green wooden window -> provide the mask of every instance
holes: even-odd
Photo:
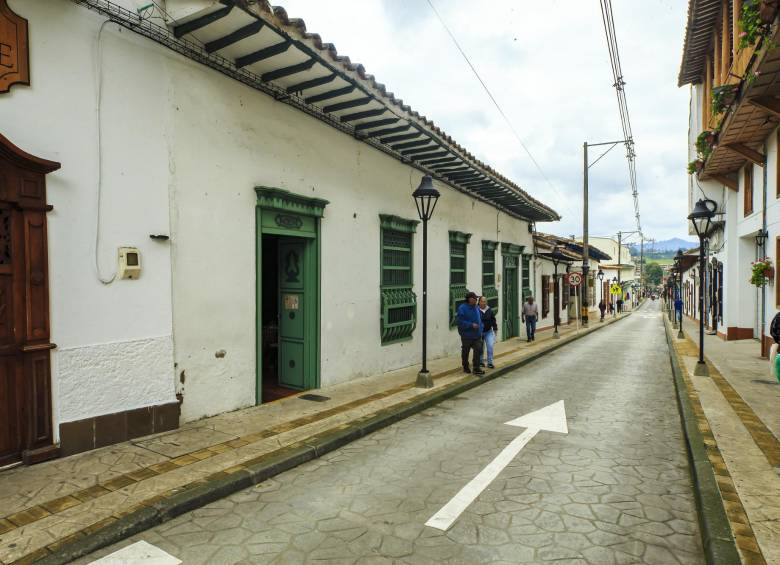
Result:
[[[493,310],[496,315],[498,314],[498,292],[496,288],[496,261],[495,259],[497,243],[492,241],[482,241],[482,295],[486,297],[488,304]]]
[[[522,255],[522,295],[523,299],[527,298],[528,296],[532,295],[531,283],[530,262],[531,255]]]
[[[449,290],[450,306],[449,320],[451,328],[455,326],[457,321],[456,319],[457,309],[459,305],[465,302],[466,284],[467,256],[467,245],[472,234],[454,231],[449,231],[450,267],[450,286]]]
[[[382,345],[411,339],[416,325],[416,296],[413,291],[413,236],[418,222],[402,219],[394,216],[380,215],[381,240],[380,292],[381,300],[380,327]]]

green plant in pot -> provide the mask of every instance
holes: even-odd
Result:
[[[740,49],[755,45],[759,40],[767,34],[770,23],[773,21],[777,11],[777,0],[746,0],[741,9],[741,15],[739,19],[739,24],[741,31],[738,46]]]
[[[700,159],[696,159],[696,160],[689,162],[687,169],[689,174],[700,173],[704,166],[704,162]]]
[[[717,132],[706,130],[699,134],[696,140],[696,149],[702,161],[706,161],[706,160],[712,152],[714,146],[717,140]]]
[[[722,112],[735,102],[739,90],[739,86],[735,84],[714,87],[712,91],[712,112],[714,116]]]
[[[771,260],[768,258],[763,258],[756,261],[752,262],[750,283],[755,286],[760,287],[764,286],[774,277],[774,269]]]

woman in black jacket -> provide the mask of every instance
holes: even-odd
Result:
[[[495,314],[492,309],[488,306],[486,298],[481,296],[478,303],[481,314],[482,324],[482,336],[484,344],[480,360],[480,366],[484,367],[485,356],[487,353],[487,367],[493,369],[493,357],[494,345],[498,329]]]

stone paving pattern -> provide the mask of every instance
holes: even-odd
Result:
[[[716,365],[709,363],[710,377],[700,377],[692,375],[698,356],[698,346],[690,338],[690,332],[685,340],[675,340],[674,347],[685,373],[684,377],[689,395],[699,418],[699,426],[705,439],[708,455],[713,465],[726,512],[743,563],[749,565],[762,565],[766,563],[780,563],[780,476],[774,470],[780,450],[780,442],[732,386],[732,381],[744,391],[751,388],[742,371],[747,363],[746,357],[738,360],[740,374],[734,375],[733,364],[718,363],[723,372]],[[716,353],[713,357],[724,359],[724,352],[733,349],[725,342],[706,342],[705,353]],[[752,375],[765,368],[766,362],[757,357],[758,347],[755,343]],[[752,383],[765,391],[761,383]],[[686,331],[694,328],[685,323]]]
[[[666,345],[657,305],[650,310],[578,341],[491,382],[261,484],[194,511],[77,562],[82,564],[142,538],[188,563],[487,563],[595,563],[699,564],[704,562],[692,490]],[[445,533],[423,525],[426,521],[521,431],[504,422],[561,399],[565,400],[570,434],[540,433]]]
[[[418,368],[411,368],[320,390],[332,400],[321,403],[303,401],[294,397],[186,424],[181,429],[29,467],[19,467],[0,473],[0,563],[10,563],[24,557],[33,558],[77,536],[83,535],[184,486],[247,462],[268,456],[278,449],[367,415],[428,393],[413,386]],[[549,332],[543,332],[534,344],[511,340],[497,344],[496,367],[510,364],[553,345]],[[444,358],[429,363],[439,389],[464,379],[458,358]],[[570,327],[562,329],[562,343],[579,333]]]

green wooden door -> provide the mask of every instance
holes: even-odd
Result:
[[[513,255],[503,255],[503,339],[507,339],[518,336],[518,287],[518,258]]]
[[[280,385],[304,390],[306,382],[306,357],[307,297],[305,291],[305,255],[307,240],[283,238],[279,242],[279,340],[278,361]]]

